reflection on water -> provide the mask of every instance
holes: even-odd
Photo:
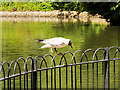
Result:
[[[13,22],[12,20],[5,22],[7,21],[2,21],[2,51],[3,61],[7,61],[10,62],[19,58],[20,57],[26,58],[26,57],[30,56],[34,57],[38,55],[45,56],[43,55],[48,54],[55,55],[55,52],[50,52],[50,49],[40,49],[40,47],[44,44],[37,43],[33,40],[38,39],[43,39],[57,37],[62,37],[71,39],[71,40],[73,43],[73,47],[74,49],[69,48],[71,47],[65,47],[57,50],[62,53],[63,53],[67,51],[71,51],[73,53],[77,50],[85,50],[89,48],[96,50],[97,48],[102,47],[119,46],[119,41],[120,35],[119,37],[120,32],[119,30],[120,26],[112,26],[100,25],[89,23],[78,22],[72,23],[74,22],[54,22],[50,21],[42,22],[39,18],[39,21],[33,22],[35,21],[25,22],[21,21],[17,22]],[[83,84],[84,89],[86,84],[87,79],[86,78],[87,76],[86,65],[84,65],[82,66]],[[102,79],[102,71],[101,73],[102,68],[101,67],[102,63],[99,64],[99,69],[100,71],[98,72],[100,77],[99,80],[99,88],[103,87],[102,86],[101,82],[103,82]],[[89,77],[90,87],[92,87],[92,76],[90,75]],[[69,65],[71,58],[69,55],[67,59]],[[77,73],[79,73],[79,66],[77,66]],[[52,61],[48,60],[47,63],[50,64],[51,62]],[[63,78],[61,79],[64,79],[64,68],[63,71]],[[59,64],[58,58],[56,62]],[[44,73],[42,77],[44,78],[45,74]],[[65,84],[65,82],[63,82],[63,87]],[[91,65],[88,67],[93,67],[92,66],[92,63]],[[89,70],[89,72],[91,72],[91,68]],[[79,81],[77,81],[78,83],[79,85]],[[44,81],[46,80],[41,79]],[[79,78],[79,76],[76,77]],[[70,70],[69,68],[68,71]]]
[[[89,48],[96,49],[100,47],[107,47],[114,46],[118,46],[119,42],[118,41],[120,32],[119,30],[119,26],[113,26],[99,25],[89,23],[77,22],[76,23],[70,22],[66,23],[61,21],[62,22],[47,22],[49,21],[43,22],[39,21],[35,22],[31,21],[32,22],[24,22],[20,21],[15,23],[10,20],[9,22],[3,21],[2,24],[2,44],[3,52],[2,50],[3,55],[3,59],[6,61],[16,59],[21,56],[23,57],[40,55],[40,54],[44,55],[49,53],[51,54],[55,54],[54,52],[52,53],[48,50],[50,49],[40,49],[40,47],[44,44],[37,43],[33,40],[36,39],[43,39],[57,37],[62,37],[72,39],[70,40],[74,43],[73,44],[74,49],[72,50],[71,48],[67,47],[60,49],[58,49],[59,51],[63,53],[67,51],[75,52],[75,51],[79,49],[84,50]]]
[[[87,23],[91,22],[95,24],[100,24],[109,25],[108,21],[107,23],[105,19],[97,17],[93,16],[95,17],[90,17],[86,16],[88,17],[84,16],[86,17],[83,16],[79,18],[64,18],[60,17],[62,18],[52,17],[0,17],[1,18],[3,19],[0,19],[1,21],[5,21],[10,22],[8,21],[17,22],[21,22],[19,21],[24,22],[32,22],[30,21],[39,22],[37,21],[44,22],[68,22],[66,23],[70,22],[74,22],[72,23],[78,22],[82,22]]]

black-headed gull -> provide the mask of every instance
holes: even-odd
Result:
[[[61,37],[54,37],[56,38],[46,39],[44,40],[36,39],[36,42],[40,43],[38,42],[46,44],[41,47],[42,48],[54,48],[57,54],[59,55],[61,54],[57,52],[56,48],[61,48],[67,46],[71,46],[71,48],[73,48],[72,45],[72,43],[70,39],[66,39]]]

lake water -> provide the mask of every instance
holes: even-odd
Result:
[[[59,52],[63,53],[67,51],[70,51],[74,53],[77,50],[85,50],[90,48],[94,50],[95,50],[100,47],[106,47],[115,46],[119,46],[120,30],[120,26],[108,26],[104,25],[90,24],[92,23],[87,24],[80,22],[57,22],[53,22],[55,21],[49,22],[50,21],[45,22],[35,21],[37,22],[32,21],[28,22],[22,21],[17,22],[11,21],[3,21],[2,24],[2,49],[3,61],[7,61],[9,62],[20,57],[24,57],[25,58],[28,56],[34,56],[32,57],[39,55],[52,54],[52,55],[56,54],[54,52],[52,53],[51,54],[50,49],[40,49],[41,46],[45,44],[36,43],[35,40],[36,39],[44,39],[58,37],[62,37],[71,39],[74,48],[73,50],[69,47],[65,47],[61,49],[58,49]]]
[[[35,56],[39,55],[43,56],[47,54],[55,55],[55,52],[51,52],[51,50],[47,48],[45,49],[40,49],[41,46],[45,44],[37,43],[36,44],[35,39],[44,39],[58,37],[62,37],[71,39],[73,46],[74,49],[69,48],[71,47],[65,47],[60,49],[56,49],[58,50],[58,52],[64,53],[68,51],[72,52],[73,53],[77,50],[85,50],[90,48],[94,50],[95,50],[98,48],[103,47],[120,46],[119,44],[120,44],[119,40],[120,38],[120,26],[115,26],[99,25],[91,23],[84,23],[79,21],[75,22],[63,22],[62,20],[58,22],[54,21],[2,21],[2,62],[6,61],[10,63],[11,61],[16,60],[20,57],[26,58],[29,56],[35,57]],[[99,84],[100,87],[102,87],[102,84]],[[83,74],[84,78],[87,76]],[[102,75],[101,72],[100,75]],[[101,80],[101,78],[98,79]],[[92,88],[92,83],[91,86]]]

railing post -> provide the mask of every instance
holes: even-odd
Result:
[[[37,90],[37,70],[36,72],[37,68],[37,63],[36,59],[33,59],[32,64],[31,70],[33,71],[31,74],[31,90]]]
[[[106,50],[105,57],[105,61],[106,59],[105,64],[105,90],[109,90],[109,48],[107,46],[105,49]]]

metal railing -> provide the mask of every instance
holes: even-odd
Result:
[[[99,48],[95,51],[91,49],[88,49],[84,51],[80,50],[77,50],[74,54],[70,52],[65,52],[64,54],[52,56],[53,55],[48,54],[42,57],[43,56],[37,56],[34,58],[29,56],[25,61],[25,59],[20,57],[19,59],[15,60],[14,60],[10,63],[6,62],[0,63],[0,70],[1,76],[0,80],[1,88],[10,90],[13,89],[15,90],[16,88],[23,89],[27,89],[31,88],[32,90],[39,89],[41,89],[40,90],[44,88],[49,89],[58,89],[56,88],[63,89],[61,88],[69,89],[67,88],[75,89],[80,88],[78,89],[88,88],[97,89],[102,88],[106,89],[113,88],[120,88],[119,81],[120,80],[119,75],[120,74],[119,67],[119,63],[120,58],[116,58],[119,57],[120,48],[118,47],[113,46],[109,48],[108,47],[104,48]],[[99,57],[100,55],[102,58],[103,59],[98,59]],[[91,54],[91,55],[88,55],[88,51]],[[78,54],[81,57],[77,57]],[[92,57],[90,59],[89,57],[92,55]],[[30,65],[27,63],[30,62]],[[112,52],[110,55],[110,51]],[[109,56],[113,56],[112,58]],[[57,57],[57,61],[56,59]],[[59,61],[58,59],[59,57]]]

